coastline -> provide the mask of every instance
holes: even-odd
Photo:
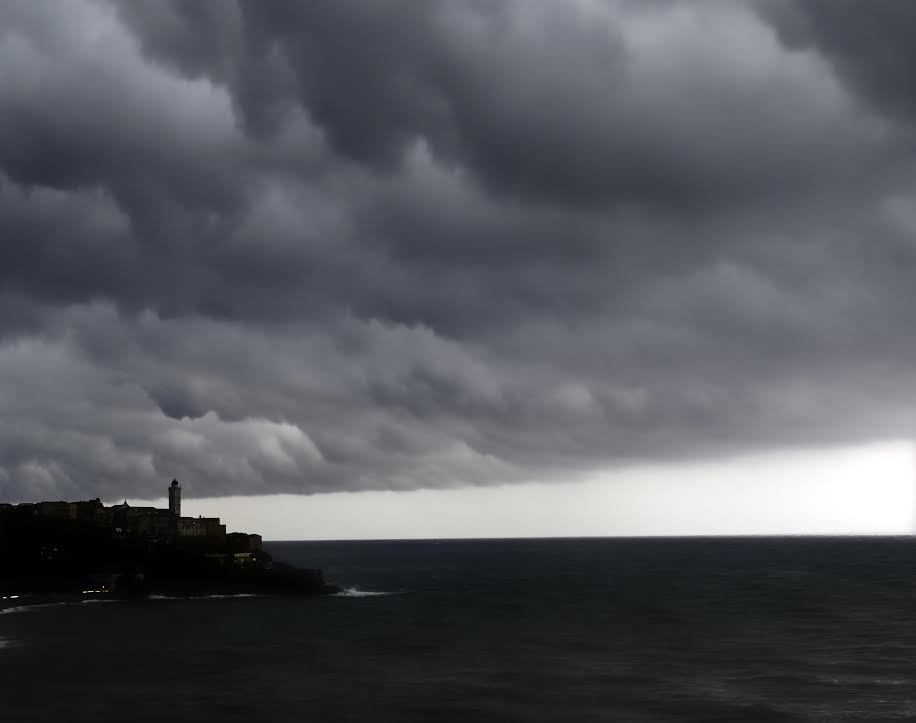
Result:
[[[181,514],[181,484],[174,478],[169,486],[169,508],[133,507],[126,502],[108,507],[98,500],[0,504],[0,544],[10,552],[0,562],[0,611],[25,605],[58,604],[116,599],[131,600],[157,595],[180,598],[214,595],[312,595],[337,593],[341,589],[326,582],[320,569],[300,568],[275,561],[263,548],[260,534],[228,531],[219,518],[187,517]]]

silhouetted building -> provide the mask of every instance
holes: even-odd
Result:
[[[99,525],[104,524],[108,515],[106,515],[106,509],[98,497],[95,500],[81,501],[70,503],[70,517],[80,522]]]
[[[226,525],[221,523],[219,518],[202,518],[205,526],[205,535],[208,537],[220,537],[225,538],[226,532]]]
[[[227,545],[231,551],[239,553],[245,553],[258,552],[262,550],[262,540],[261,535],[237,532],[226,534]]]
[[[127,509],[126,518],[126,531],[130,533],[156,539],[170,539],[175,533],[175,518],[168,510],[151,507],[136,507]]]
[[[206,534],[206,527],[202,519],[185,517],[178,518],[178,525],[177,529],[179,537],[204,537]]]
[[[71,506],[69,502],[61,501],[45,501],[37,503],[37,511],[40,516],[58,519],[71,519]]]

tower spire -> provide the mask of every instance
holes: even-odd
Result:
[[[181,487],[177,479],[173,479],[168,489],[169,497],[169,512],[176,517],[180,517],[181,513]]]

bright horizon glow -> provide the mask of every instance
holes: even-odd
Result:
[[[183,514],[221,517],[230,530],[258,532],[268,540],[423,539],[524,537],[802,535],[890,535],[913,534],[915,522],[913,443],[893,441],[839,449],[752,455],[727,460],[646,466],[605,472],[562,483],[529,482],[512,485],[441,490],[345,492],[307,496],[290,494],[248,497],[183,498]],[[168,506],[164,497],[154,501],[157,506]],[[193,485],[184,483],[185,493],[193,493]],[[131,504],[146,504],[150,501],[130,500]]]

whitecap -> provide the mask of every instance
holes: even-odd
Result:
[[[41,608],[56,607],[67,605],[69,603],[63,602],[57,603],[46,603],[40,604],[19,606],[0,609],[0,614],[10,614],[26,612],[39,609]]]
[[[0,614],[10,614],[19,613],[54,607],[66,607],[78,605],[106,603],[111,603],[118,602],[118,599],[104,599],[95,598],[91,599],[70,601],[65,601],[50,603],[41,603],[37,604],[16,606],[0,609]]]
[[[240,593],[236,594],[216,594],[197,596],[171,596],[159,594],[151,594],[146,599],[160,601],[165,600],[170,601],[220,599],[232,599],[262,597],[261,595],[250,593]]]
[[[385,596],[398,594],[394,592],[380,591],[371,591],[361,590],[355,587],[347,587],[333,595],[336,597],[354,597],[358,598],[367,597]]]

